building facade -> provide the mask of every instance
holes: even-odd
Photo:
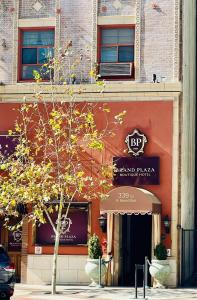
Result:
[[[98,0],[52,1],[36,0],[8,0],[0,2],[1,45],[0,50],[0,130],[3,136],[13,127],[16,114],[15,108],[26,98],[31,99],[35,88],[32,71],[39,69],[49,52],[51,56],[57,55],[57,50],[72,40],[73,56],[79,55],[82,61],[80,69],[71,84],[84,83],[85,89],[79,96],[79,101],[99,103],[107,103],[112,112],[127,110],[125,121],[116,138],[106,141],[107,147],[104,159],[109,165],[118,159],[118,172],[113,182],[114,186],[106,203],[100,205],[99,200],[83,207],[88,219],[85,230],[91,234],[95,232],[99,235],[103,244],[107,240],[107,251],[114,253],[111,267],[112,277],[111,285],[133,285],[134,275],[134,265],[142,262],[145,256],[153,257],[153,249],[160,239],[167,246],[171,271],[168,281],[168,286],[176,286],[181,283],[182,269],[182,257],[181,228],[193,229],[195,197],[194,185],[195,171],[195,75],[194,61],[195,45],[192,37],[195,31],[195,1],[163,0]],[[1,228],[1,243],[7,243],[9,252],[16,264],[19,276],[22,282],[33,283],[49,283],[52,259],[53,246],[35,238],[30,224],[23,224],[21,249],[9,247],[9,233]],[[60,246],[60,253],[58,263],[58,283],[76,283],[85,284],[89,281],[84,272],[84,267],[87,256],[87,241]],[[106,84],[103,94],[98,93],[96,84],[89,78],[89,71],[96,65]],[[107,233],[102,233],[98,220],[99,214],[107,214]],[[63,94],[60,75],[57,70],[53,76],[59,92]],[[48,86],[47,80],[40,85],[47,96]],[[170,229],[163,226],[167,217],[170,222]],[[125,142],[127,138],[132,149],[130,154]],[[141,144],[138,146],[132,138],[138,138]],[[142,149],[141,157],[137,152]],[[74,216],[76,207],[72,207]],[[189,270],[188,277],[194,271]]]

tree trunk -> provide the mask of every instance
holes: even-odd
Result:
[[[57,268],[57,262],[59,246],[60,234],[61,224],[61,220],[63,205],[63,194],[61,194],[60,199],[58,214],[56,230],[55,237],[55,241],[53,257],[52,272],[52,295],[56,294],[56,286]]]

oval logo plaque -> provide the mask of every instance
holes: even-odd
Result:
[[[125,142],[127,145],[128,149],[128,153],[129,153],[135,156],[139,156],[139,155],[144,153],[144,147],[146,142],[147,144],[147,137],[142,133],[141,133],[136,129],[134,129],[134,131],[132,133],[128,134],[125,140]]]

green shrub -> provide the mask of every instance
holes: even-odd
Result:
[[[100,242],[98,236],[96,234],[92,234],[94,235],[90,237],[88,243],[88,252],[89,258],[94,259],[99,259],[97,258],[102,257],[102,250]]]
[[[167,251],[165,245],[163,243],[159,243],[154,250],[154,253],[155,257],[159,260],[166,260],[167,258]]]

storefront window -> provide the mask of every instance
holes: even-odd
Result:
[[[11,252],[20,252],[22,247],[22,230],[20,229],[19,229],[12,231],[8,231],[8,251]]]
[[[0,135],[0,156],[5,157],[7,157],[15,152],[16,147],[18,143],[18,138],[20,137],[14,135],[10,136],[8,134]]]
[[[61,222],[60,245],[76,245],[87,244],[88,232],[88,210],[87,206],[82,206],[78,207],[70,207],[69,212],[67,218],[65,214],[66,211],[63,212]],[[46,224],[37,225],[36,230],[36,234],[35,243],[39,245],[54,245],[55,237],[54,231],[53,231],[52,227],[49,222],[45,223]],[[57,212],[54,212],[51,216],[54,223],[56,223],[57,216]]]

